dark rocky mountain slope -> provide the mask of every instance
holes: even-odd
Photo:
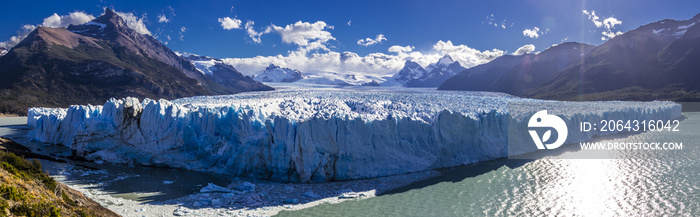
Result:
[[[107,8],[103,15],[90,22],[80,25],[72,25],[67,28],[53,28],[39,27],[32,32],[21,42],[0,58],[0,113],[26,114],[28,107],[66,107],[73,104],[100,104],[112,97],[120,98],[126,96],[170,99],[200,95],[231,94],[244,91],[267,90],[271,88],[246,76],[240,76],[240,82],[222,85],[197,70],[194,65],[179,56],[151,36],[140,34],[128,27],[122,18]]]

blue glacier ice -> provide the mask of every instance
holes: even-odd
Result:
[[[224,96],[208,96],[185,98],[172,101],[129,98],[108,100],[103,106],[72,106],[68,109],[46,108],[29,108],[28,125],[32,128],[31,137],[37,141],[65,145],[86,159],[125,164],[163,166],[213,172],[285,182],[320,182],[378,177],[466,164],[534,151],[536,147],[529,145],[508,151],[508,124],[526,126],[529,117],[524,114],[508,114],[508,103],[545,101],[519,98],[504,94],[483,92],[441,91],[422,89],[335,89],[331,88],[301,89],[288,88],[276,91],[247,93]],[[557,110],[566,111],[560,115],[572,130],[580,120],[592,121],[615,118],[649,118],[667,120],[681,118],[681,106],[674,102],[563,102]],[[571,130],[566,143],[587,140],[602,133]],[[511,135],[511,143],[532,143],[525,130],[522,135]]]

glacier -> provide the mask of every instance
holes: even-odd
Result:
[[[83,105],[66,108],[29,108],[28,126],[32,129],[29,137],[40,142],[64,145],[71,148],[76,156],[113,163],[170,167],[219,173],[284,182],[318,182],[370,178],[455,166],[531,152],[537,150],[525,129],[522,134],[509,134],[509,126],[521,125],[526,127],[529,116],[525,113],[509,112],[509,104],[518,103],[553,102],[515,97],[506,94],[489,92],[441,91],[420,88],[412,89],[359,88],[343,88],[281,89],[276,91],[243,93],[234,95],[189,97],[172,101],[130,98],[111,99],[101,106]],[[603,133],[595,131],[585,133],[574,130],[580,120],[595,121],[605,119],[650,119],[669,120],[681,117],[681,106],[672,102],[566,102],[557,104],[556,108],[570,129],[569,143],[586,140]]]

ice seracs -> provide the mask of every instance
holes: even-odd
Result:
[[[320,182],[378,177],[460,165],[504,157],[536,150],[526,130],[518,134],[509,133],[508,126],[520,125],[525,130],[529,116],[508,114],[508,103],[543,101],[512,97],[505,94],[481,92],[442,91],[419,89],[395,90],[337,89],[284,89],[276,91],[219,96],[185,98],[173,101],[129,98],[108,100],[103,106],[72,106],[67,109],[33,108],[29,110],[28,124],[32,131],[30,136],[37,141],[67,145],[78,156],[91,160],[138,165],[164,166],[288,182]],[[680,117],[680,105],[670,102],[566,102],[557,107],[562,118],[571,128],[583,120],[594,122],[604,119],[643,119],[668,120]],[[586,140],[606,133],[571,131],[566,143]],[[509,152],[508,143],[522,148]]]

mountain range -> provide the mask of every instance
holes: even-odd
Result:
[[[263,72],[255,76],[254,75],[254,79],[261,82],[293,82],[298,81],[304,78],[303,74],[299,70],[295,69],[285,68],[280,67],[273,64],[270,64]]]
[[[552,78],[559,71],[564,69],[577,62],[584,56],[590,52],[595,46],[591,45],[573,42],[567,42],[551,47],[544,51],[536,54],[506,55],[497,58],[488,63],[476,66],[463,71],[442,83],[438,89],[449,90],[490,91],[501,92],[517,95],[524,95],[533,88],[541,86],[546,81]]]
[[[481,90],[505,92],[525,97],[560,100],[659,100],[696,101],[700,100],[700,44],[700,20],[699,14],[688,20],[664,20],[645,25],[617,36],[594,48],[580,44],[564,44],[552,47],[538,54],[517,57],[511,56],[502,56],[488,63],[462,71],[456,76],[443,83],[438,89],[445,90]],[[562,54],[552,55],[558,47],[568,48]],[[579,51],[569,52],[573,47],[579,47]],[[533,81],[528,82],[530,75]],[[540,76],[534,76],[535,71]],[[576,58],[577,52],[581,56]]]
[[[231,94],[244,91],[271,90],[272,88],[243,75],[233,69],[229,71],[228,79],[218,80],[201,72],[189,61],[182,58],[151,36],[140,34],[128,27],[122,18],[107,7],[103,15],[87,23],[80,25],[71,25],[66,28],[55,28],[39,27],[34,30],[24,39],[0,58],[0,113],[26,114],[28,107],[66,107],[73,104],[101,104],[109,98],[126,96],[170,99],[200,95]]]
[[[257,91],[266,90],[272,90],[273,88],[268,87],[258,82],[255,82],[253,78],[244,75],[232,66],[225,63],[220,59],[183,52],[174,52],[179,56],[187,60],[193,64],[197,71],[214,80],[216,83],[226,87],[233,88],[238,92],[253,90]],[[240,87],[242,90],[235,89]]]
[[[448,54],[439,59],[436,63],[433,63],[424,68],[417,63],[410,60],[406,61],[403,68],[392,77],[397,81],[408,87],[437,87],[449,78],[466,69],[457,62],[453,60],[452,57]]]

